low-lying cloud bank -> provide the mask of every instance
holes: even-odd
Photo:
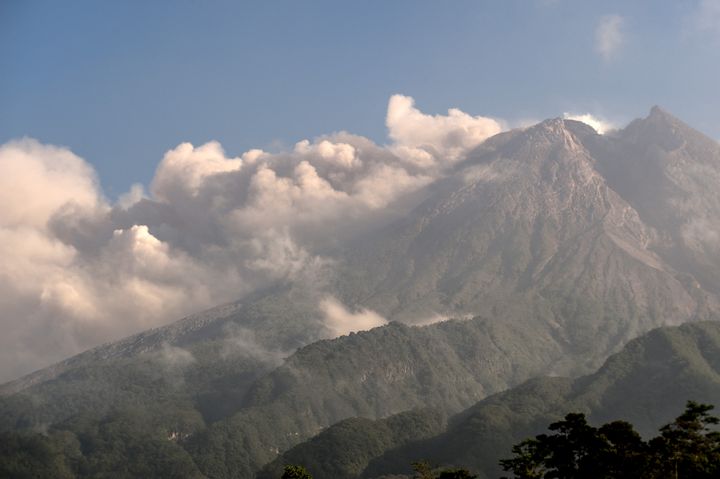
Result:
[[[33,139],[16,140],[0,146],[0,312],[0,383],[98,344],[168,322],[219,303],[235,300],[270,281],[300,278],[330,264],[324,253],[366,222],[388,213],[397,199],[428,184],[482,141],[505,128],[502,122],[449,109],[448,115],[427,115],[418,110],[410,97],[395,94],[389,102],[386,122],[391,143],[379,146],[366,138],[343,132],[299,142],[289,151],[272,154],[258,149],[230,158],[217,141],[198,146],[183,142],[165,154],[147,191],[137,184],[114,204],[104,196],[93,168],[66,148],[43,144]],[[338,302],[328,299],[320,303],[319,315],[326,317],[328,330],[337,335],[382,324],[385,320],[369,311],[349,312]]]

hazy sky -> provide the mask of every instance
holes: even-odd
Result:
[[[24,136],[67,147],[94,165],[107,195],[114,199],[136,181],[147,184],[164,152],[184,141],[200,144],[217,139],[233,157],[253,147],[276,151],[303,139],[344,129],[386,143],[385,113],[389,97],[396,92],[412,96],[423,111],[442,114],[450,107],[515,123],[558,116],[565,112],[590,113],[621,123],[644,114],[656,103],[715,138],[720,138],[720,0],[614,1],[545,0],[445,1],[256,1],[227,2],[175,1],[57,1],[3,0],[0,4],[0,143]]]

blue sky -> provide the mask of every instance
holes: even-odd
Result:
[[[245,1],[241,2],[79,1],[68,2],[4,0],[0,5],[0,143],[27,135],[46,143],[65,145],[95,166],[107,195],[115,197],[135,182],[148,183],[165,151],[186,140],[198,145],[215,138],[232,156],[252,148],[281,149],[304,139],[344,129],[386,143],[385,114],[389,97],[396,92],[414,97],[421,111],[441,114],[451,107],[512,122],[558,116],[565,112],[590,113],[620,123],[645,114],[656,103],[713,137],[720,138],[718,86],[720,82],[720,0],[634,1],[509,0],[481,1]],[[606,22],[604,50],[598,28]]]

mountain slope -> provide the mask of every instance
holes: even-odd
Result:
[[[425,409],[405,412],[379,420],[356,418],[347,419],[332,426],[306,442],[294,447],[269,464],[258,474],[257,479],[275,479],[282,476],[284,464],[301,464],[308,469],[317,477],[338,478],[359,476],[371,460],[389,450],[401,447],[412,441],[428,438],[441,433],[444,425],[441,415],[436,411]]]
[[[0,387],[0,430],[17,427],[31,428],[60,422],[79,413],[91,414],[100,417],[113,409],[128,404],[153,404],[170,400],[175,406],[199,411],[209,422],[239,409],[243,397],[254,380],[273,369],[298,347],[322,336],[323,326],[314,302],[309,302],[304,294],[298,294],[290,288],[280,288],[239,303],[222,306],[163,327],[151,330],[120,341],[104,345]]]
[[[371,478],[385,474],[410,474],[409,463],[422,459],[438,464],[468,467],[480,473],[482,478],[499,478],[498,459],[509,456],[512,445],[527,437],[544,432],[549,423],[559,419],[567,412],[585,412],[591,421],[598,424],[618,419],[630,421],[645,436],[653,434],[661,425],[670,422],[688,399],[720,405],[720,322],[700,322],[657,329],[631,342],[620,352],[613,356],[594,374],[575,379],[561,378],[538,378],[502,393],[490,397],[452,418],[446,431],[432,438],[421,437],[407,444],[393,443],[382,453],[368,459],[373,451],[351,434],[338,434],[345,427],[343,422],[329,428],[313,439],[294,447],[267,466],[259,477],[270,479],[282,464],[291,463],[314,465],[309,469],[317,479]],[[362,459],[363,468],[346,460],[344,469],[333,469],[332,474],[326,474],[327,464],[337,464],[338,456]],[[381,422],[365,424],[365,432],[382,427]],[[329,436],[336,440],[331,449],[324,446]]]
[[[410,409],[432,407],[446,415],[463,409],[486,395],[505,389],[545,370],[547,365],[562,358],[562,353],[551,336],[529,335],[516,325],[476,318],[472,320],[455,320],[424,327],[410,327],[398,323],[329,341],[317,342],[300,350],[275,371],[256,382],[246,398],[244,408],[229,418],[217,422],[189,439],[187,446],[201,471],[210,477],[253,477],[255,471],[283,451],[336,422],[354,416],[380,418]]]
[[[435,186],[439,191],[404,220],[393,225],[359,247],[336,277],[345,302],[366,306],[394,319],[417,321],[437,315],[453,316],[480,315],[511,321],[532,315],[535,328],[551,331],[569,351],[568,363],[559,365],[556,372],[590,371],[631,338],[658,325],[677,324],[693,319],[710,317],[719,310],[716,298],[662,259],[653,249],[660,233],[644,224],[633,207],[608,185],[590,151],[605,140],[584,124],[560,119],[546,121],[530,129],[502,134],[487,141],[444,184]],[[582,363],[578,369],[573,352],[583,352]],[[720,270],[720,261],[710,267]]]
[[[707,290],[717,293],[720,289],[720,272],[717,267],[720,257],[720,150],[718,142],[705,136],[658,107],[654,107],[647,118],[634,121],[614,137],[599,143],[592,148],[594,156],[598,159],[598,165],[611,187],[620,193],[638,212],[644,222],[662,233],[654,248],[666,261],[677,269],[692,274]]]

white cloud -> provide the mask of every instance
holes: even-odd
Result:
[[[704,46],[717,47],[720,43],[720,1],[716,0],[692,0],[682,21],[680,35],[683,40],[698,43]]]
[[[616,129],[618,126],[607,120],[600,118],[588,113],[582,114],[575,114],[566,112],[562,115],[566,119],[578,121],[585,123],[593,128],[600,134],[604,134],[609,131]]]
[[[189,195],[196,195],[206,178],[222,173],[239,170],[242,165],[242,158],[229,159],[225,157],[224,151],[218,142],[210,142],[196,148],[191,143],[183,143],[166,153],[156,172],[152,187],[152,191],[156,198],[166,201],[172,201],[175,194],[181,194],[175,190],[179,188],[183,189],[182,193]]]
[[[131,186],[129,191],[121,195],[118,199],[117,204],[122,208],[127,210],[129,208],[141,201],[142,199],[147,198],[143,184],[136,183]]]
[[[93,170],[87,163],[66,149],[41,144],[33,140],[21,140],[0,147],[0,254],[0,327],[4,333],[0,337],[0,381],[33,370],[102,342],[175,319],[193,310],[211,306],[243,288],[239,275],[232,269],[192,256],[153,236],[146,225],[138,224],[112,229],[106,227],[113,210],[100,193]],[[136,203],[136,197],[119,208]],[[136,196],[140,193],[136,187],[132,195]]]
[[[595,46],[596,50],[601,56],[603,60],[608,61],[615,57],[624,42],[625,34],[624,30],[625,24],[625,19],[618,15],[606,15],[601,17],[596,27],[595,34]]]
[[[390,97],[386,120],[390,138],[395,141],[396,153],[409,157],[410,161],[417,163],[418,158],[422,158],[422,163],[427,162],[428,154],[440,161],[454,161],[489,137],[501,132],[505,127],[502,123],[494,119],[478,116],[474,117],[455,108],[449,109],[447,116],[424,114],[414,106],[414,100],[410,97],[397,94]]]
[[[689,18],[691,27],[696,30],[702,33],[708,33],[714,35],[720,35],[720,1],[716,0],[700,0],[697,5],[697,6]]]
[[[198,146],[184,142],[166,153],[159,164],[148,192],[136,184],[113,205],[103,195],[92,167],[67,149],[27,139],[0,145],[0,293],[0,381],[7,380],[96,345],[166,323],[202,309],[241,298],[245,294],[279,280],[313,279],[315,285],[333,263],[325,253],[368,223],[391,215],[396,200],[441,176],[444,169],[503,126],[497,121],[450,110],[447,116],[424,114],[415,108],[412,98],[396,95],[390,101],[387,119],[392,144],[382,147],[365,138],[343,132],[316,139],[299,141],[292,150],[274,154],[255,149],[238,156],[228,156],[217,141]],[[334,335],[384,324],[384,319],[371,311],[348,312],[339,302],[330,299],[322,303],[323,316]]]
[[[320,302],[319,307],[324,316],[324,324],[332,337],[336,337],[355,332],[367,330],[387,324],[387,320],[372,310],[367,309],[363,309],[353,312],[349,311],[343,304],[333,297],[327,297]]]
[[[340,142],[336,143],[326,140],[322,140],[316,144],[312,144],[307,140],[302,140],[295,145],[295,152],[304,156],[311,156],[319,159],[319,161],[326,162],[332,165],[336,165],[344,169],[354,169],[362,166],[362,161],[358,158],[356,148],[350,144]]]
[[[0,225],[7,227],[19,225],[43,228],[52,214],[64,205],[71,204],[84,209],[93,209],[99,206],[102,201],[93,169],[81,159],[66,149],[42,144],[32,139],[23,139],[0,146],[0,196]]]

